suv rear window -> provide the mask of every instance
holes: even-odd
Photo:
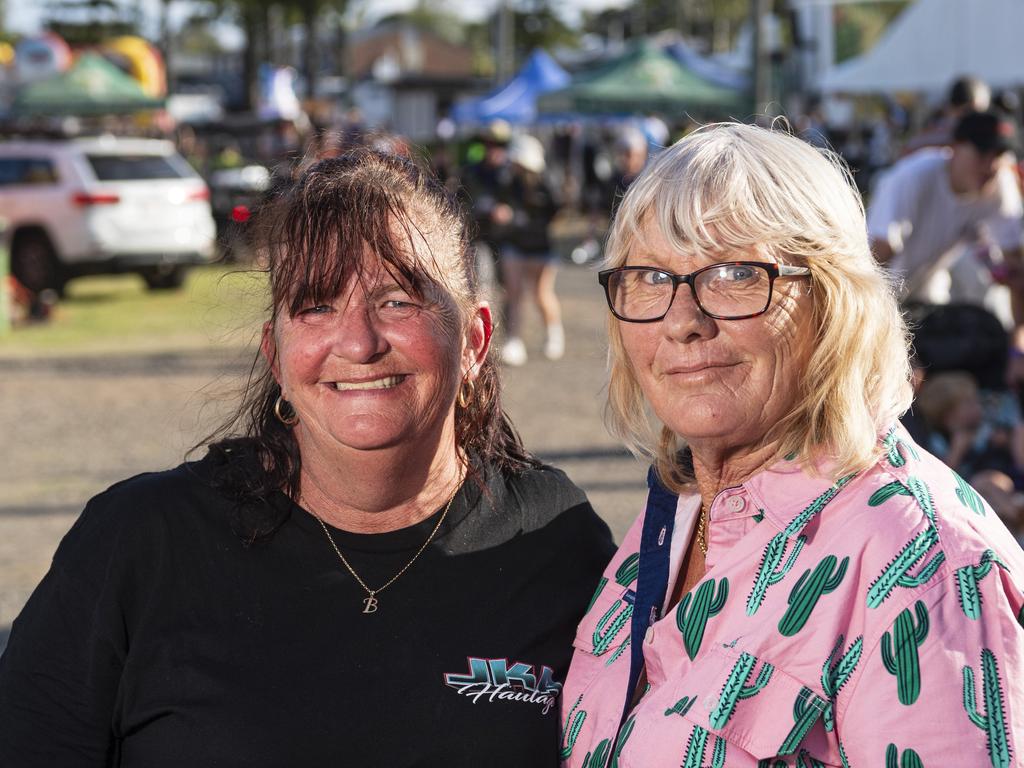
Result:
[[[86,155],[97,179],[101,181],[123,181],[180,178],[188,176],[186,172],[173,163],[170,156],[152,155]]]
[[[52,162],[46,158],[10,158],[0,159],[0,186],[19,185],[30,185],[51,184],[57,182],[57,176]]]

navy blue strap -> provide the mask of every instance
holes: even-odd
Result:
[[[643,648],[646,631],[658,619],[665,601],[669,575],[671,543],[678,497],[662,485],[653,467],[648,471],[648,483],[649,489],[640,546],[639,569],[634,606],[631,622],[631,656],[629,680],[623,709],[622,720],[627,716],[644,663]]]

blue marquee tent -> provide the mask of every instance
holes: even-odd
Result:
[[[520,124],[534,122],[537,116],[537,97],[541,94],[567,86],[572,78],[545,51],[538,49],[533,52],[520,71],[509,82],[480,98],[456,104],[453,108],[451,118],[458,123],[484,123],[497,119]]]
[[[712,58],[701,55],[687,45],[681,42],[674,42],[664,49],[683,66],[695,74],[717,86],[743,91],[750,86],[750,78],[747,72],[737,70]]]

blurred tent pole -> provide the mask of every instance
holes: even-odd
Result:
[[[503,83],[509,80],[515,72],[515,20],[508,0],[502,0],[498,6],[497,31],[497,44],[496,83]]]
[[[7,335],[12,329],[12,305],[11,288],[9,278],[9,253],[6,234],[7,225],[5,220],[0,217],[0,337]]]
[[[751,0],[751,21],[753,33],[751,79],[752,93],[751,97],[753,114],[755,119],[765,115],[769,100],[770,78],[770,70],[766,52],[767,42],[764,27],[764,21],[769,8],[769,0]]]

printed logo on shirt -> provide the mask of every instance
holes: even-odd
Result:
[[[535,672],[534,666],[518,661],[510,665],[508,659],[489,659],[469,657],[467,673],[444,673],[445,683],[459,694],[472,699],[474,704],[482,702],[511,701],[540,705],[542,714],[546,714],[551,710],[562,687],[560,683],[554,681],[552,668],[541,665],[539,677]]]

